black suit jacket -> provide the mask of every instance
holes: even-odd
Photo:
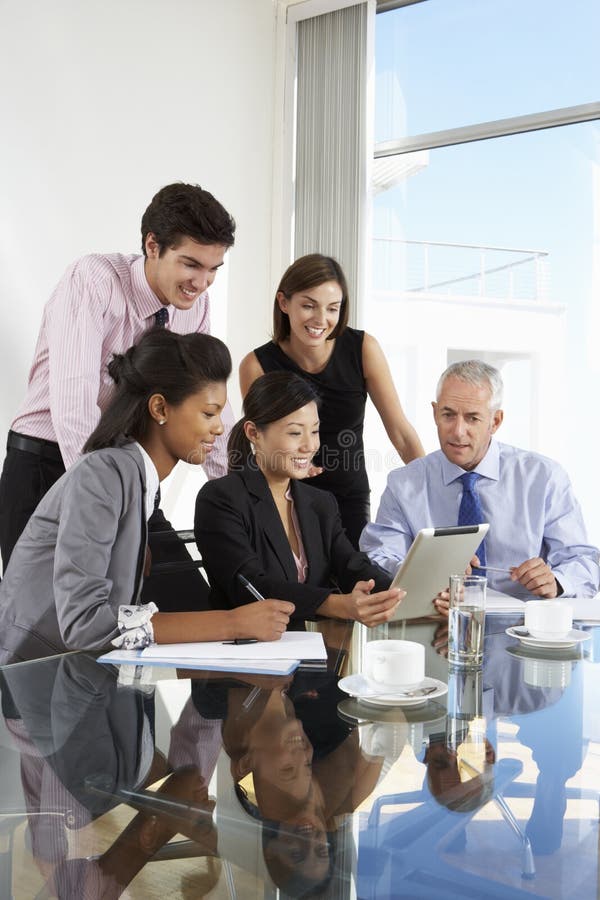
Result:
[[[237,573],[243,574],[264,597],[288,600],[296,605],[295,618],[311,618],[330,593],[339,590],[344,593],[350,592],[358,580],[375,579],[375,591],[389,588],[390,575],[352,547],[342,527],[336,499],[328,492],[292,479],[291,488],[308,564],[306,583],[298,584],[296,563],[280,517],[267,482],[259,470],[248,466],[240,471],[207,483],[201,488],[196,501],[195,536],[211,586],[210,604],[214,608],[231,608],[253,601],[253,596],[238,582]]]

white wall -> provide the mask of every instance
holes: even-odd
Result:
[[[78,256],[93,251],[137,251],[141,214],[158,187],[175,180],[197,182],[214,193],[233,214],[238,225],[236,246],[231,250],[225,288],[227,304],[227,335],[222,334],[223,310],[215,310],[216,331],[226,337],[236,364],[242,354],[266,339],[270,315],[270,271],[275,20],[273,0],[104,0],[103,4],[73,0],[21,0],[17,3],[0,2],[0,131],[0,299],[4,324],[0,336],[0,369],[4,389],[0,395],[0,442],[23,395],[43,306],[65,267]],[[237,410],[237,377],[232,380],[234,404]]]

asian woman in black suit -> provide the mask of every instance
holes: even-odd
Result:
[[[244,415],[231,432],[229,443],[229,475],[203,485],[196,500],[195,536],[211,586],[209,602],[213,608],[226,609],[250,602],[253,598],[238,576],[243,575],[265,598],[287,599],[295,604],[294,618],[328,617],[357,620],[371,627],[391,619],[405,592],[389,589],[390,576],[353,548],[342,527],[337,503],[332,494],[302,483],[319,446],[318,397],[313,387],[299,375],[288,372],[272,372],[259,377],[251,386],[244,400]]]

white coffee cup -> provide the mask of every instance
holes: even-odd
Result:
[[[563,600],[532,600],[526,602],[524,618],[525,627],[534,638],[550,641],[563,639],[572,628],[573,615],[571,606]]]
[[[523,675],[525,683],[540,688],[565,688],[569,685],[571,680],[572,662],[568,661],[527,658],[524,661],[524,668]]]
[[[361,735],[361,749],[369,755],[385,757],[389,759],[398,759],[407,742],[409,729],[408,722],[402,723],[373,723],[364,728]]]
[[[425,676],[424,665],[424,646],[411,640],[383,640],[369,641],[365,648],[365,674],[371,683],[382,689],[395,689],[408,690],[418,687],[423,681]]]

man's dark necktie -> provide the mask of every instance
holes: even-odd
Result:
[[[163,306],[154,314],[155,324],[156,327],[165,327],[169,320],[169,313],[167,307]]]
[[[458,526],[467,525],[476,525],[481,524],[485,521],[482,510],[480,499],[477,492],[476,483],[481,476],[477,473],[473,472],[466,472],[460,477],[463,487],[463,491],[460,504],[458,522]],[[477,549],[476,554],[482,566],[486,566],[486,556],[485,543],[483,540]]]

